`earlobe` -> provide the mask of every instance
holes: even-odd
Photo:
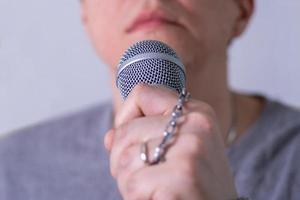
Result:
[[[234,0],[239,9],[239,15],[235,24],[233,32],[233,37],[237,37],[239,36],[243,33],[247,26],[252,15],[254,11],[254,0]]]

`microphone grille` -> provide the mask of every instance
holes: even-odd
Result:
[[[174,90],[176,90],[179,94],[185,85],[185,71],[184,67],[179,58],[174,50],[164,43],[159,41],[153,40],[144,40],[136,43],[126,50],[122,57],[118,66],[116,82],[117,86],[120,90],[121,96],[125,99],[129,94],[136,84],[143,83],[154,85],[163,85]]]
[[[119,65],[122,65],[122,63],[131,58],[139,54],[152,53],[163,53],[174,57],[175,58],[179,59],[175,51],[167,45],[164,43],[159,41],[153,40],[143,40],[145,41],[140,41],[134,44],[126,50],[121,59]]]

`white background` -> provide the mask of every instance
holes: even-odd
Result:
[[[92,49],[80,23],[79,0],[28,0],[24,1],[16,0],[0,0],[0,136],[13,130],[70,112],[81,109],[88,105],[103,101],[110,98],[110,94],[106,68],[97,58]],[[233,45],[230,54],[230,83],[234,89],[247,92],[259,92],[296,106],[300,106],[300,68],[300,0],[257,0],[257,7],[255,16],[246,34]]]

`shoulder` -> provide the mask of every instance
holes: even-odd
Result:
[[[237,143],[233,145],[229,152],[229,156],[231,164],[235,177],[239,192],[254,199],[264,199],[268,197],[271,199],[289,199],[288,196],[297,195],[299,194],[298,188],[300,179],[299,173],[300,165],[299,157],[300,147],[300,113],[298,109],[273,100],[266,100],[265,107],[256,123],[245,133]]]
[[[271,120],[277,120],[272,122],[274,123],[275,122],[281,123],[276,125],[285,125],[281,128],[284,128],[292,126],[299,126],[300,124],[300,109],[298,108],[292,107],[283,103],[277,101],[269,100],[268,100],[266,104],[267,104],[265,109],[264,114],[269,120],[270,123],[272,124]],[[267,119],[266,122],[268,121]]]
[[[110,103],[103,103],[103,104],[90,107],[84,110],[54,119],[29,127],[13,132],[0,140],[0,199],[38,199],[44,196],[51,197],[63,196],[74,195],[80,199],[87,198],[98,193],[105,194],[106,188],[110,180],[106,165],[107,161],[107,156],[103,146],[103,137],[105,132],[111,127],[112,107]],[[98,190],[89,186],[84,184],[86,179],[91,179],[90,183],[98,186]],[[33,198],[33,194],[37,198]],[[100,181],[103,179],[107,181]],[[8,195],[3,197],[2,195]]]
[[[268,100],[266,104],[265,108],[262,114],[261,118],[257,124],[254,128],[256,132],[265,132],[264,137],[264,141],[274,145],[273,147],[277,146],[287,147],[291,147],[295,140],[300,140],[300,110],[277,101]],[[295,145],[298,146],[300,145]]]
[[[300,146],[300,113],[299,109],[274,101],[270,103],[268,111],[265,112],[265,120],[262,120],[262,129],[258,128],[257,131],[261,131],[266,130],[266,137],[262,139],[257,152],[255,156],[257,161],[253,169],[257,171],[264,185],[257,184],[257,188],[256,191],[269,191],[275,199],[296,199],[300,198],[300,192],[299,188],[300,184],[300,162],[299,158]],[[277,188],[272,192],[272,188]]]
[[[78,136],[84,132],[86,136],[93,133],[93,128],[98,128],[99,131],[106,131],[103,129],[107,129],[110,118],[112,106],[108,103],[103,103],[96,105],[92,106],[85,109],[62,116],[57,117],[49,120],[14,131],[1,138],[0,139],[0,156],[6,151],[10,148],[13,148],[15,152],[19,149],[25,150],[22,148],[30,148],[31,144],[35,144],[35,148],[40,144],[46,142],[48,143],[52,141],[57,142],[58,138],[60,141],[69,139],[69,136],[73,138]],[[11,151],[8,152],[12,153]]]
[[[296,108],[275,100],[269,99],[265,99],[264,107],[259,116],[256,120],[242,136],[240,141],[237,143],[240,144],[241,142],[241,146],[246,145],[251,141],[252,144],[266,146],[266,143],[266,142],[270,142],[284,138],[298,137],[300,129],[300,109]],[[265,142],[263,145],[262,142],[263,141]]]
[[[300,113],[299,109],[292,107],[274,100],[267,100],[265,107],[260,117],[252,128],[248,133],[248,136],[245,136],[245,141],[250,141],[253,145],[254,143],[256,148],[252,150],[255,153],[256,150],[258,154],[265,153],[265,155],[271,159],[278,157],[284,158],[288,158],[288,156],[284,154],[289,154],[296,150],[300,148]]]

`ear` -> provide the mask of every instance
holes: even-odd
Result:
[[[86,1],[88,0],[80,0],[81,12],[81,21],[84,26],[86,26],[88,22],[87,9],[87,3]]]
[[[239,10],[239,14],[237,18],[236,17],[236,22],[234,28],[232,37],[237,37],[241,35],[245,30],[254,11],[254,0],[233,0]]]

